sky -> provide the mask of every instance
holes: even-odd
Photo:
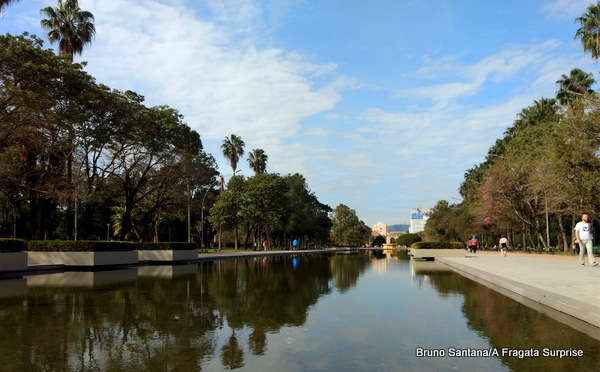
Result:
[[[488,150],[513,123],[520,111],[542,98],[554,98],[558,89],[556,81],[577,67],[598,77],[599,65],[582,52],[581,42],[573,38],[579,26],[574,19],[584,13],[592,0],[145,0],[79,0],[80,8],[95,14],[96,37],[75,62],[87,61],[85,69],[98,82],[120,90],[132,90],[145,97],[147,106],[167,105],[180,111],[185,123],[200,134],[206,152],[213,156],[227,181],[232,169],[219,148],[226,137],[235,134],[244,139],[246,152],[238,166],[245,177],[254,175],[247,162],[247,152],[262,148],[268,156],[267,172],[283,175],[301,173],[319,200],[333,208],[342,203],[353,209],[364,223],[407,224],[413,207],[431,208],[441,199],[453,204],[462,201],[458,189],[467,170],[484,161]],[[7,7],[0,16],[0,33],[18,35],[25,31],[45,39],[45,48],[53,48],[40,26],[41,8],[58,5],[56,0],[22,0]]]

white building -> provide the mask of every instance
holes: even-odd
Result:
[[[422,208],[423,207],[419,207],[411,209],[411,216],[410,220],[409,233],[417,233],[423,231],[430,213],[431,213],[430,209]]]

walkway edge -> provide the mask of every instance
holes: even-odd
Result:
[[[485,281],[485,285],[495,290],[499,287],[537,303],[596,327],[596,329],[588,330],[577,328],[597,338],[600,331],[600,314],[598,306],[594,306],[584,302],[513,280],[509,278],[466,265],[449,258],[437,258],[436,260],[443,263],[451,268],[458,273],[471,279],[476,279]]]

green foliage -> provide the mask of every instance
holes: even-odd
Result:
[[[28,241],[26,250],[32,251],[55,252],[109,252],[113,251],[118,252],[123,251],[146,250],[195,250],[199,247],[194,243],[176,242],[163,242],[159,243],[145,242],[138,242],[134,243],[130,242],[110,241],[66,241],[55,240],[51,241]]]
[[[600,24],[600,1],[595,4],[590,4],[585,13],[580,17],[576,18],[575,22],[579,22],[581,26],[577,31],[574,38],[580,38],[584,53],[590,53],[592,59],[597,60],[600,56],[600,36],[599,32]]]
[[[55,252],[99,252],[122,251],[132,251],[137,249],[135,243],[114,241],[72,241],[50,240],[44,241],[28,241],[28,251]]]
[[[341,204],[333,210],[332,218],[333,224],[331,232],[332,237],[331,238],[334,243],[341,246],[360,246],[366,244],[369,240],[371,229],[358,219],[355,211],[344,204]]]
[[[329,206],[320,202],[314,193],[309,188],[304,177],[297,173],[292,175],[289,175],[284,178],[288,186],[287,197],[290,214],[286,230],[287,234],[299,238],[301,245],[303,245],[303,238],[317,242],[323,243],[328,241],[330,231],[332,224],[329,214],[332,210]]]
[[[81,65],[68,63],[50,50],[42,49],[42,41],[34,36],[12,36],[0,34],[0,217],[4,227],[8,221],[18,224],[20,234],[35,240],[63,238],[73,239],[73,210],[76,199],[78,210],[78,237],[91,240],[107,237],[106,223],[111,223],[109,236],[130,240],[153,240],[166,239],[171,230],[183,225],[187,216],[186,209],[200,210],[200,200],[206,187],[212,183],[216,174],[214,158],[204,152],[199,134],[188,127],[177,110],[166,106],[146,107],[142,96],[131,91],[121,92],[96,83],[93,77],[84,72]],[[13,232],[1,231],[5,236]]]
[[[49,18],[41,20],[41,26],[48,31],[47,35],[50,42],[59,41],[59,51],[67,55],[68,61],[72,62],[74,54],[81,54],[85,45],[89,44],[95,34],[94,17],[91,12],[80,9],[77,0],[65,0],[59,2],[59,6],[55,8],[47,7],[40,11]]]
[[[263,149],[254,149],[249,153],[248,162],[251,169],[254,170],[255,174],[262,174],[266,172],[266,168],[268,160],[268,156],[265,154]]]
[[[417,234],[411,233],[406,233],[408,234],[403,234],[399,236],[396,240],[396,244],[400,246],[411,246],[413,243],[421,241],[421,237]]]
[[[26,241],[19,239],[0,239],[0,252],[6,253],[13,252],[21,252],[27,250],[27,245]]]
[[[195,243],[179,242],[137,242],[132,244],[134,244],[135,250],[192,250],[196,250],[200,247]]]
[[[225,138],[221,147],[222,153],[224,157],[230,161],[230,164],[234,173],[236,172],[237,166],[239,159],[244,153],[244,148],[245,144],[241,137],[231,134],[231,136]]]
[[[459,190],[464,199],[460,205],[449,205],[444,201],[439,202],[430,216],[422,236],[427,240],[440,241],[460,240],[474,234],[485,236],[486,241],[497,241],[500,234],[507,234],[511,243],[535,246],[539,244],[546,247],[546,215],[550,222],[549,231],[550,245],[558,245],[568,250],[572,225],[586,211],[592,219],[600,218],[600,144],[600,110],[597,94],[592,88],[595,83],[592,74],[575,68],[568,75],[564,74],[557,80],[558,90],[556,99],[542,98],[534,102],[532,106],[522,109],[514,123],[489,150],[485,161],[467,171]]]
[[[460,242],[416,242],[410,245],[411,248],[420,249],[464,249],[464,244]]]
[[[332,208],[319,202],[314,193],[310,192],[303,176],[296,174],[283,177],[277,174],[257,174],[247,179],[242,176],[235,176],[231,178],[224,193],[219,196],[214,206],[210,210],[209,222],[219,231],[229,231],[237,229],[246,234],[246,242],[259,243],[266,239],[274,241],[272,245],[286,245],[285,240],[297,239],[301,246],[323,242],[327,240],[331,224],[328,214]]]

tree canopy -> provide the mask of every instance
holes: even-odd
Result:
[[[557,245],[565,249],[569,246],[572,224],[582,213],[587,212],[594,218],[600,217],[600,200],[597,196],[600,191],[600,112],[595,91],[591,88],[595,82],[591,74],[576,68],[557,81],[558,91],[556,99],[542,98],[520,112],[513,124],[490,149],[484,162],[473,167],[465,173],[465,178],[459,189],[463,199],[462,204],[450,205],[443,200],[437,203],[423,233],[426,239],[439,240],[464,240],[474,234],[492,237],[491,244],[502,232],[513,239],[511,246],[519,244],[533,246]]]
[[[117,91],[96,83],[94,79],[83,71],[81,65],[69,63],[42,48],[42,41],[26,34],[21,36],[0,36],[0,198],[2,230],[18,236],[37,239],[50,238],[68,238],[64,210],[70,198],[75,197],[80,213],[80,238],[116,237],[123,239],[159,239],[158,235],[169,236],[163,221],[171,220],[174,227],[182,222],[181,208],[187,204],[184,179],[191,179],[191,203],[196,200],[203,185],[209,184],[216,173],[214,159],[204,152],[200,136],[186,125],[177,110],[165,106],[145,107],[143,97],[133,92]]]

